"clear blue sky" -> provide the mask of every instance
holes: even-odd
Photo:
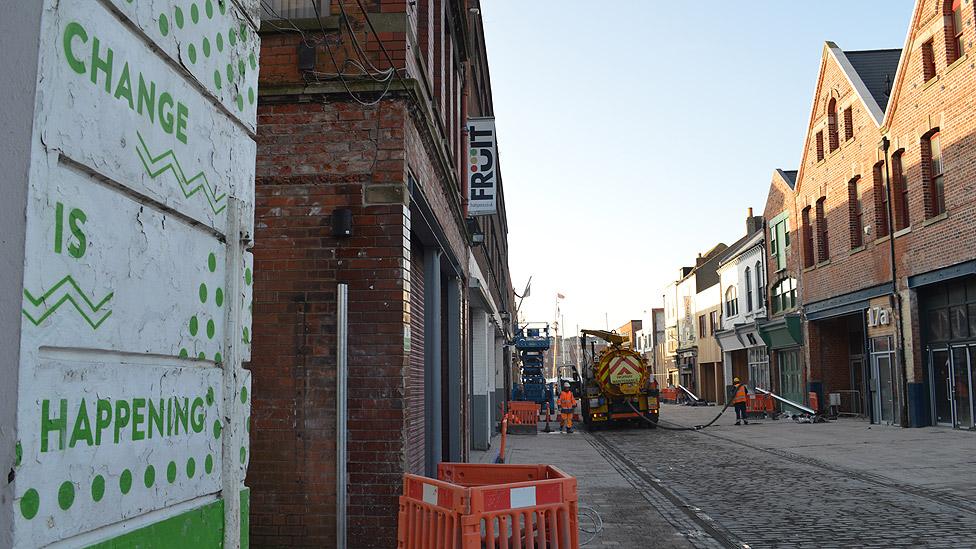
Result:
[[[510,265],[517,290],[534,274],[532,293],[522,308],[529,320],[552,320],[557,292],[566,295],[561,307],[570,333],[578,326],[604,328],[606,314],[613,329],[661,302],[661,289],[701,252],[720,242],[731,244],[744,234],[748,206],[761,214],[774,168],[798,168],[824,41],[832,40],[845,50],[903,47],[913,5],[913,0],[720,1],[606,0],[482,0],[509,222]]]

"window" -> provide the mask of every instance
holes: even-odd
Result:
[[[937,130],[923,138],[921,143],[922,169],[924,188],[924,195],[925,209],[927,218],[935,217],[945,212],[944,183],[944,167],[941,147],[940,132]]]
[[[314,4],[318,4],[319,9],[318,13],[323,17],[330,15],[330,0],[297,1],[293,0],[269,0],[262,3],[263,7],[263,12],[262,19],[278,20],[316,18],[316,12]]]
[[[703,338],[707,336],[706,327],[706,316],[701,314],[698,318],[699,337]]]
[[[845,137],[845,141],[851,140],[854,136],[853,117],[852,106],[848,106],[844,111],[844,119]]]
[[[790,245],[790,230],[788,214],[782,214],[783,218],[776,217],[771,224],[770,229],[770,257],[775,260],[774,266],[777,271],[784,269],[786,266],[786,258]]]
[[[857,248],[863,245],[863,212],[859,187],[859,176],[848,182],[849,195],[848,200],[850,220],[850,244],[852,249]]]
[[[824,160],[824,145],[823,132],[822,130],[816,133],[816,153],[818,162]]]
[[[926,83],[936,76],[936,71],[933,46],[933,41],[929,40],[923,44],[921,49],[922,59],[923,79]]]
[[[887,188],[884,182],[883,167],[883,161],[875,164],[873,168],[873,186],[874,206],[875,210],[874,221],[877,233],[876,238],[881,238],[889,235],[888,212],[888,199]]]
[[[835,98],[831,98],[828,103],[828,110],[827,114],[828,118],[828,129],[829,147],[831,152],[835,151],[839,146],[838,122],[837,109],[837,103]]]
[[[725,297],[725,306],[726,318],[732,318],[738,314],[738,305],[737,290],[735,286],[731,286],[726,290]]]
[[[903,159],[904,149],[901,149],[892,155],[892,171],[893,209],[894,223],[896,230],[901,230],[910,226],[910,216],[909,199],[907,177],[904,172]]]
[[[757,261],[755,266],[757,293],[757,304],[756,302],[757,309],[763,308],[765,297],[765,287],[764,285],[765,273],[763,268],[761,262]]]
[[[963,34],[962,11],[961,0],[947,0],[943,3],[945,15],[945,32],[947,64],[951,65],[965,54],[965,44],[963,38]]]
[[[766,347],[761,347],[757,346],[748,349],[747,355],[748,359],[749,383],[752,388],[759,387],[768,390],[770,389],[770,381],[768,353]]]
[[[751,269],[750,267],[746,267],[744,273],[746,289],[747,313],[753,311],[753,293]]]
[[[829,241],[828,226],[825,214],[825,197],[821,197],[816,204],[816,221],[818,236],[817,258],[818,262],[824,262],[828,260],[830,256],[829,247]]]
[[[803,249],[804,267],[810,267],[814,265],[814,245],[813,230],[811,225],[810,214],[811,207],[807,206],[802,211],[802,227],[804,243]]]
[[[709,319],[710,333],[713,334],[718,330],[719,324],[719,311],[715,310],[710,312]]]
[[[793,309],[796,305],[796,286],[795,279],[791,278],[787,278],[780,281],[773,286],[772,295],[772,312],[775,314]]]

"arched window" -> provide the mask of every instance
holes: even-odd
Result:
[[[935,129],[921,139],[921,147],[924,205],[927,218],[935,217],[945,212],[945,199],[942,151],[939,129]]]
[[[788,311],[796,307],[796,283],[794,278],[787,278],[778,282],[773,286],[772,293],[772,313],[776,314],[781,312]]]
[[[725,307],[726,317],[729,318],[736,316],[738,313],[738,302],[736,286],[731,286],[726,290],[725,297]]]
[[[751,267],[746,267],[744,274],[745,280],[746,290],[747,312],[751,312],[753,309],[753,292],[751,271]]]
[[[838,118],[837,107],[837,103],[836,99],[832,97],[829,101],[827,110],[828,120],[828,132],[829,150],[832,152],[839,147]]]
[[[757,304],[756,302],[757,309],[763,309],[765,297],[765,289],[764,282],[765,274],[760,261],[757,261],[755,265],[757,296]]]
[[[947,64],[950,65],[959,59],[965,52],[965,45],[963,37],[962,9],[961,0],[945,0],[943,7],[943,13],[945,21],[945,35]]]
[[[848,181],[848,198],[849,216],[850,244],[852,250],[863,245],[863,211],[859,185],[860,177],[858,176]]]

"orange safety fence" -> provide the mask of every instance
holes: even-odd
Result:
[[[578,499],[576,479],[549,465],[509,465],[453,463],[443,463],[438,465],[438,480],[405,474],[398,520],[398,549],[496,549],[500,548],[539,549],[578,549]]]
[[[667,401],[676,402],[678,395],[678,388],[666,388],[660,390],[660,399]]]
[[[509,412],[508,416],[512,424],[537,424],[539,420],[539,412],[540,406],[538,403],[525,401],[508,401]]]
[[[809,406],[813,410],[818,412],[820,411],[818,399],[818,393],[814,392],[808,392]]]
[[[746,406],[747,413],[772,413],[774,410],[774,403],[771,395],[763,394],[749,394]]]

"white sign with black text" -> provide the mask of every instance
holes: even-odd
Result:
[[[469,157],[468,214],[472,216],[483,215],[490,215],[496,213],[496,204],[498,173],[497,150],[494,118],[474,118],[468,120]]]

